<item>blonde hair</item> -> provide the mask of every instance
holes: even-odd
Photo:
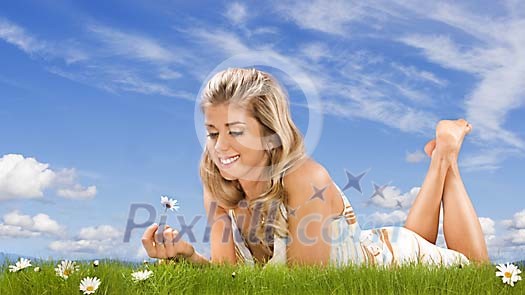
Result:
[[[273,241],[273,232],[282,238],[288,235],[287,223],[282,214],[278,214],[281,204],[286,204],[287,200],[283,184],[284,173],[306,156],[302,134],[291,119],[287,95],[276,79],[267,73],[254,69],[230,68],[214,75],[207,84],[203,92],[200,106],[203,113],[207,107],[223,104],[234,104],[243,108],[249,112],[252,117],[256,119],[261,126],[263,138],[270,138],[274,147],[266,150],[269,160],[267,168],[264,173],[264,179],[270,180],[267,188],[254,202],[248,203],[249,208],[258,214],[262,220],[267,220],[266,224],[258,222],[255,232],[249,233],[268,247]],[[218,169],[211,158],[206,147],[202,156],[200,166],[200,175],[204,185],[221,205],[228,208],[237,206],[246,197],[238,180],[228,180],[222,177]],[[263,142],[263,146],[267,146],[269,142]]]

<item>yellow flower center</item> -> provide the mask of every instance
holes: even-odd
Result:
[[[64,270],[63,274],[66,276],[68,276],[72,273],[71,272],[69,269],[65,269],[67,270]]]
[[[93,291],[94,289],[94,287],[92,286],[87,286],[86,290],[89,291]]]
[[[506,278],[511,278],[512,274],[509,272],[505,272],[504,275]]]

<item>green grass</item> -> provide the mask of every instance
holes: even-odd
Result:
[[[103,282],[95,294],[254,294],[473,294],[525,294],[525,282],[519,281],[512,287],[502,283],[501,278],[495,276],[496,269],[494,265],[472,266],[461,268],[430,268],[419,265],[410,265],[392,269],[381,269],[373,267],[353,266],[342,268],[298,267],[289,268],[283,267],[251,268],[246,266],[216,265],[203,266],[191,265],[184,261],[177,264],[165,264],[133,265],[117,261],[101,261],[97,269],[88,263],[80,263],[80,271],[73,274],[66,280],[56,276],[54,268],[58,262],[37,262],[32,265],[41,267],[41,272],[33,272],[33,266],[16,273],[9,273],[7,263],[0,267],[0,295],[17,294],[82,294],[79,289],[80,280],[87,276],[96,276]],[[133,283],[130,276],[131,272],[148,268],[155,274],[145,282]],[[231,276],[235,270],[236,277]]]

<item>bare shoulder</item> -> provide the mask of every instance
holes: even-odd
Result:
[[[289,202],[291,206],[294,203],[301,203],[305,201],[297,198],[310,196],[309,194],[301,193],[305,191],[313,192],[313,186],[319,189],[332,185],[332,180],[328,172],[325,167],[311,158],[307,158],[307,159],[297,164],[297,166],[292,168],[292,171],[284,176],[284,187],[289,197]]]
[[[308,158],[295,165],[297,166],[291,168],[291,171],[284,176],[284,181],[285,189],[296,187],[298,185],[303,184],[306,180],[323,179],[330,178],[329,174],[323,165],[322,165],[311,158]]]

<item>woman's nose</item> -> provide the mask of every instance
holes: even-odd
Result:
[[[227,136],[223,136],[219,135],[218,134],[215,146],[215,149],[218,151],[223,151],[228,150],[228,149],[230,146]]]

